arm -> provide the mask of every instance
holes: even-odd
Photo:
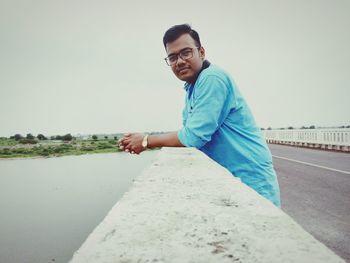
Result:
[[[214,76],[210,76],[202,80],[197,87],[197,95],[196,102],[193,109],[193,113],[187,119],[186,123],[179,132],[170,132],[166,134],[160,134],[150,135],[148,138],[148,148],[167,146],[170,147],[193,147],[200,148],[206,143],[211,140],[212,135],[222,123],[230,110],[230,106],[225,106],[225,102],[227,99],[231,99],[227,86],[222,80]],[[145,135],[141,133],[136,133],[134,134],[126,134],[123,138],[119,140],[119,146],[124,151],[138,154],[145,150],[142,146],[142,141]]]
[[[178,133],[178,137],[182,144],[188,147],[195,147],[199,149],[205,145],[206,143],[210,141],[212,136],[222,124],[228,115],[233,105],[232,100],[232,93],[227,84],[224,80],[214,75],[210,75],[201,79],[196,85],[197,85],[194,91],[196,95],[193,103],[193,107],[189,113],[185,124]]]
[[[148,147],[146,148],[152,148],[165,146],[170,147],[185,147],[181,143],[178,138],[177,132],[168,132],[170,133],[162,134],[153,134],[148,136]],[[121,149],[127,152],[134,153],[138,154],[145,150],[146,150],[142,145],[142,141],[145,135],[146,134],[140,133],[132,133],[127,134],[122,138],[118,141],[120,149]]]
[[[148,140],[148,146],[149,148],[162,147],[164,146],[169,147],[184,147],[184,145],[179,141],[177,133],[179,132],[168,132],[170,133],[162,134],[157,134],[149,135]]]

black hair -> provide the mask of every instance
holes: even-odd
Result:
[[[163,43],[165,48],[166,46],[166,44],[174,41],[184,34],[189,34],[194,40],[197,46],[197,47],[201,47],[200,39],[198,33],[194,30],[193,30],[189,24],[179,24],[181,25],[177,25],[173,26],[166,31],[163,37]]]

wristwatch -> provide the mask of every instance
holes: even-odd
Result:
[[[148,137],[149,135],[148,134],[144,136],[142,143],[142,147],[147,148],[148,144]]]

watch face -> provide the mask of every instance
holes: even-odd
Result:
[[[147,136],[145,136],[142,142],[142,146],[145,148],[146,148],[148,143],[147,138],[148,140]]]

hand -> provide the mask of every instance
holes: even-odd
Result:
[[[120,149],[130,153],[133,154],[138,154],[145,150],[145,149],[142,145],[143,137],[144,139],[145,134],[141,133],[127,133],[129,134],[125,134],[124,137],[118,140],[118,144]]]

